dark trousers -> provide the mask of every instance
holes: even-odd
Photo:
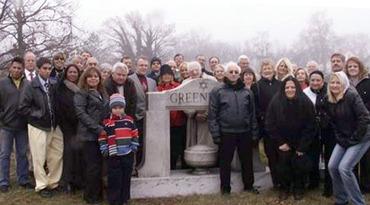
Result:
[[[275,140],[273,139],[268,138],[264,138],[264,147],[266,155],[268,159],[268,163],[272,180],[273,184],[273,186],[277,188],[279,183],[276,174],[276,168],[278,160],[278,147]]]
[[[132,152],[127,155],[121,156],[114,156],[108,158],[108,198],[109,204],[122,204],[127,203],[130,198],[131,175],[133,166],[134,159],[134,155]]]
[[[63,161],[63,173],[62,178],[64,182],[64,183],[69,184],[75,187],[82,187],[83,185],[83,180],[84,176],[83,169],[83,160],[81,155],[82,151],[82,146],[81,142],[78,141],[76,136],[74,135],[70,135],[64,134],[64,140]]]
[[[229,191],[231,190],[230,182],[231,174],[231,167],[230,165],[234,156],[235,148],[237,148],[238,153],[242,169],[242,178],[244,185],[244,189],[249,189],[253,187],[254,180],[253,169],[253,152],[252,147],[253,149],[251,134],[243,133],[237,134],[225,133],[221,133],[221,143],[220,147],[221,151],[220,171],[221,187],[222,190]]]
[[[97,141],[85,141],[83,147],[84,159],[86,164],[85,175],[85,188],[84,199],[89,202],[89,201],[94,200],[101,200],[103,199],[102,190],[102,156],[100,152],[100,148],[99,145]]]
[[[310,149],[307,153],[308,157],[309,156],[312,163],[312,168],[310,172],[309,173],[309,184],[312,186],[318,186],[320,182],[320,174],[319,165],[321,149],[321,143],[318,136],[313,139]]]
[[[298,161],[294,159],[295,155],[296,155],[295,150],[290,150],[285,152],[280,150],[279,149],[278,156],[278,161],[279,161],[277,169],[277,175],[279,178],[279,182],[281,185],[281,189],[288,190],[290,190],[291,183],[293,183],[293,187],[295,191],[302,191],[304,188],[304,181],[303,177],[304,177],[303,171],[297,163],[299,163]]]
[[[143,154],[144,138],[143,128],[144,124],[144,119],[143,119],[136,121],[136,125],[139,133],[139,145],[140,145],[137,152],[136,153],[136,166],[139,166],[143,159]]]
[[[360,162],[360,184],[361,190],[363,190],[365,192],[370,192],[370,148],[363,156]]]
[[[325,170],[324,189],[327,191],[332,191],[332,181],[331,177],[329,173],[328,166],[329,161],[333,151],[336,144],[334,137],[328,137],[323,139],[324,153]],[[324,137],[326,136],[324,135],[323,135]]]
[[[171,162],[171,169],[176,169],[176,167],[177,159],[184,154],[185,146],[186,141],[183,139],[186,139],[186,124],[185,126],[171,127],[170,130],[170,150],[171,156],[170,154]]]

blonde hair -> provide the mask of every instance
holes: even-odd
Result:
[[[215,67],[214,71],[213,72],[214,76],[216,73],[216,69],[219,68],[221,68],[225,73],[225,67],[221,64],[217,64]]]
[[[283,81],[286,77],[291,76],[293,76],[294,78],[293,71],[293,66],[291,62],[288,58],[281,58],[277,63],[275,69],[276,76],[274,77],[278,80]],[[278,69],[280,65],[283,61],[285,63],[287,67],[287,71],[288,73],[280,79],[278,77]]]
[[[330,77],[328,83],[327,93],[328,97],[328,101],[331,103],[336,103],[343,98],[346,90],[345,88],[346,88],[345,80],[343,78],[339,73],[332,73]],[[335,97],[334,95],[331,91],[331,80],[335,77],[337,77],[340,83],[343,88],[342,92],[337,95],[339,96]]]
[[[276,75],[276,70],[274,70],[275,64],[273,60],[271,59],[263,59],[260,63],[260,67],[259,71],[261,76],[262,76],[262,68],[265,66],[271,66],[272,70],[273,68],[273,72],[274,74],[272,75]]]

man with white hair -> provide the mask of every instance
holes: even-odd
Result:
[[[218,80],[214,77],[206,74],[207,73],[202,72],[202,68],[200,64],[198,62],[194,61],[193,61],[189,63],[189,68],[188,70],[189,74],[189,78],[186,79],[182,82],[185,83],[186,83],[193,79],[201,78],[206,79],[214,80],[216,81]]]
[[[250,64],[250,60],[248,56],[244,55],[240,55],[242,56],[239,56],[238,61],[238,66],[241,68],[242,72],[248,68]]]
[[[241,68],[235,63],[231,62],[226,65],[226,75],[225,84],[214,87],[210,94],[208,122],[209,127],[214,143],[220,146],[220,166],[221,194],[228,195],[231,191],[231,185],[230,181],[231,173],[230,169],[235,150],[237,148],[242,168],[242,176],[244,187],[244,191],[256,194],[260,193],[253,186],[254,181],[253,168],[253,146],[258,145],[258,128],[256,116],[256,110],[254,98],[252,91],[246,89],[244,84],[240,78]]]
[[[128,78],[128,72],[129,72],[128,68],[124,63],[118,62],[113,66],[113,67],[111,76],[105,80],[105,86],[106,90],[109,95],[110,96],[115,93],[119,93],[123,96],[124,96],[126,101],[126,105],[125,112],[129,115],[135,118],[135,114],[137,98],[136,89],[134,83],[132,79]]]
[[[33,52],[29,51],[27,52],[26,52],[24,56],[25,66],[25,70],[24,74],[28,81],[32,81],[36,76],[36,56]]]
[[[318,63],[312,60],[310,61],[306,64],[308,75],[309,75],[313,72],[317,70],[318,70]]]

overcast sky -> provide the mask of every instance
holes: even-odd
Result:
[[[280,41],[283,43],[289,43],[297,38],[300,31],[305,27],[311,13],[317,10],[326,10],[328,17],[332,18],[334,31],[339,35],[363,32],[370,34],[370,26],[368,22],[370,18],[370,2],[363,0],[337,1],[315,0],[306,0],[305,2],[288,0],[258,0],[254,1],[238,0],[216,0],[212,1],[206,0],[117,0],[79,0],[79,8],[76,13],[77,21],[83,28],[94,30],[101,29],[105,20],[111,17],[120,16],[132,11],[138,11],[144,15],[155,12],[161,14],[168,23],[175,23],[177,33],[183,33],[193,29],[202,30],[207,34],[211,34],[213,38],[231,42],[243,40],[252,37],[259,31],[269,31],[271,39]],[[251,3],[256,1],[260,3]]]

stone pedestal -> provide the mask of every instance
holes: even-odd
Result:
[[[142,164],[138,168],[138,173],[139,177],[165,177],[170,175],[170,145],[169,110],[162,110],[160,111],[147,111],[146,114],[146,121],[145,119],[146,128],[144,132],[144,156]]]
[[[184,196],[198,194],[211,194],[220,193],[220,180],[219,169],[212,169],[210,174],[199,176],[189,174],[189,170],[177,170],[171,171],[171,175],[168,177],[142,178],[132,178],[131,187],[131,198],[148,198],[167,197],[171,197],[179,195]],[[265,190],[272,187],[271,177],[269,172],[259,172],[254,174],[255,181],[254,186],[260,190]],[[243,186],[241,174],[236,172],[232,172],[231,177],[231,182],[232,192],[239,192],[243,190]]]

